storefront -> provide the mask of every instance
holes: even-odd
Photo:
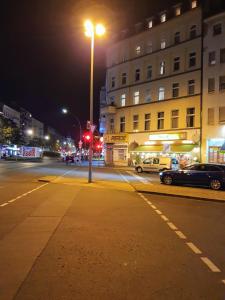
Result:
[[[207,141],[207,148],[208,162],[211,163],[216,163],[225,164],[225,139],[219,138],[217,139],[211,139]]]
[[[126,134],[105,134],[103,138],[104,138],[104,148],[105,160],[105,164],[109,166],[113,165],[120,166],[126,166],[128,163],[128,135]]]

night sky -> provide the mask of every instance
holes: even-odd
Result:
[[[72,125],[76,123],[70,116],[63,116],[60,112],[60,107],[67,106],[74,114],[78,116],[84,127],[89,116],[89,87],[90,41],[83,35],[83,20],[88,17],[103,21],[107,27],[107,36],[103,39],[97,41],[95,53],[95,121],[98,121],[98,104],[100,87],[105,83],[105,50],[112,34],[143,19],[180,1],[172,0],[160,0],[154,1],[146,0],[110,0],[98,1],[84,0],[80,1],[72,0],[3,0],[1,4],[1,42],[0,93],[0,101],[7,103],[13,101],[27,109],[37,118],[49,125],[54,127],[63,134],[72,134],[77,130]]]

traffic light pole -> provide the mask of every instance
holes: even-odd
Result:
[[[94,60],[94,41],[95,33],[93,32],[91,36],[91,55],[90,78],[90,125],[93,125],[93,86]],[[93,134],[90,129],[91,139],[89,145],[89,166],[88,179],[88,183],[92,183],[92,167],[93,149]]]

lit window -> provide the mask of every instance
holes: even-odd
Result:
[[[166,41],[163,39],[161,42],[161,46],[160,44],[161,48],[161,49],[165,49],[166,47]]]
[[[135,81],[139,81],[140,79],[140,69],[136,69],[135,72]]]
[[[166,14],[165,13],[161,15],[160,18],[161,23],[167,22],[166,21]]]
[[[141,53],[141,48],[142,47],[138,46],[136,48],[136,55],[140,55]]]
[[[149,29],[153,27],[153,20],[150,20],[148,23],[148,27]]]
[[[133,130],[138,130],[139,120],[139,116],[137,115],[133,115]]]
[[[192,0],[191,5],[192,10],[193,9],[197,7],[197,0]]]
[[[195,126],[195,108],[187,108],[187,114],[186,119],[187,125],[186,123],[187,127],[187,128],[191,128]]]
[[[212,52],[209,52],[208,58],[208,62],[209,66],[215,65],[216,63],[216,52],[214,51],[210,51]]]
[[[157,128],[158,129],[164,129],[164,112],[158,112]]]
[[[134,92],[134,99],[133,100],[135,101],[133,101],[135,105],[139,104],[140,93],[141,92],[138,91]]]
[[[125,106],[126,104],[126,94],[122,94],[121,97],[121,106]]]
[[[165,88],[164,87],[160,87],[159,89],[158,100],[160,101],[165,99]]]
[[[161,61],[163,62],[160,62],[160,75],[164,75],[165,73],[165,61]]]
[[[181,14],[181,7],[176,7],[175,10],[175,14],[176,16],[180,16]]]
[[[179,97],[179,83],[174,83],[172,86],[172,97],[175,98]]]
[[[172,110],[171,113],[171,128],[176,129],[174,128],[178,128],[179,122],[179,110]]]
[[[127,74],[126,73],[122,73],[122,85],[125,85],[127,82]]]
[[[195,80],[189,80],[188,83],[188,95],[194,95],[195,93]]]
[[[145,122],[144,129],[145,131],[149,131],[150,129],[151,115],[152,114],[148,113],[146,114],[145,115]]]

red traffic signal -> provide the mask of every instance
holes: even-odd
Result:
[[[83,137],[86,142],[90,142],[91,140],[91,134],[90,133],[86,133]]]
[[[101,150],[103,147],[104,146],[100,143],[98,143],[97,145],[96,143],[96,148],[97,150]]]

